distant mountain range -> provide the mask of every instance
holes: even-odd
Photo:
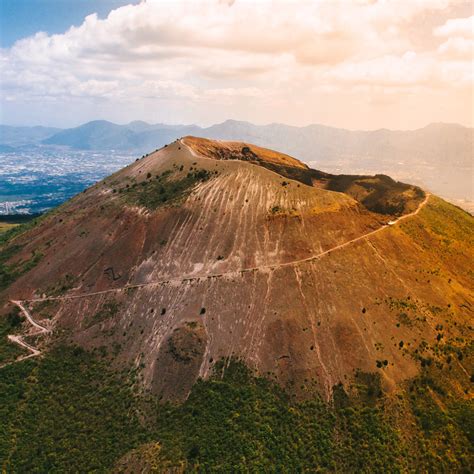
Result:
[[[63,146],[85,150],[109,150],[133,152],[140,154],[147,153],[163,146],[181,136],[193,135],[215,139],[243,141],[282,151],[296,157],[313,166],[340,173],[372,173],[381,172],[428,187],[435,192],[452,200],[473,201],[472,176],[472,167],[474,143],[474,130],[457,124],[433,123],[423,128],[411,131],[397,131],[382,129],[371,131],[354,131],[314,124],[303,127],[298,127],[281,124],[257,125],[247,122],[231,120],[205,128],[194,125],[179,125],[151,124],[141,121],[135,121],[125,125],[120,125],[99,119],[74,128],[62,130],[44,127],[22,127],[0,126],[0,151],[9,152],[4,148],[28,145],[43,145]]]
[[[121,150],[147,152],[160,147],[179,137],[187,135],[197,135],[209,138],[246,141],[283,150],[306,161],[319,161],[326,162],[343,157],[356,156],[366,159],[422,160],[428,163],[445,163],[447,159],[453,164],[462,165],[470,165],[472,160],[474,137],[473,129],[454,124],[434,123],[423,128],[411,131],[396,131],[385,129],[370,131],[354,131],[314,124],[303,127],[298,127],[281,124],[257,125],[248,122],[231,120],[205,128],[194,125],[179,125],[151,124],[141,121],[135,121],[125,125],[121,125],[98,119],[74,128],[62,129],[43,127],[17,127],[0,125],[0,144],[14,147],[19,145],[34,144],[58,145],[87,150]]]
[[[195,125],[187,126],[173,126],[161,124],[152,125],[145,122],[136,121],[126,125],[119,125],[105,121],[93,121],[75,128],[60,131],[43,140],[42,144],[69,146],[76,149],[97,150],[133,150],[141,153],[145,153],[161,147],[181,136],[191,134],[198,134],[205,130]]]

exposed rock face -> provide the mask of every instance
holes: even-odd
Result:
[[[200,373],[200,369],[207,345],[207,335],[205,325],[200,321],[186,321],[179,326],[174,328],[172,332],[163,341],[160,346],[154,367],[155,372],[152,379],[152,391],[157,394],[162,399],[173,399],[177,398],[182,399],[186,397]]]
[[[348,382],[358,369],[366,372],[381,371],[387,389],[416,374],[420,363],[407,355],[402,347],[437,338],[439,323],[450,336],[467,332],[474,305],[469,262],[473,260],[473,217],[433,196],[424,201],[424,194],[416,188],[396,183],[384,177],[344,179],[316,172],[291,157],[243,143],[222,143],[187,137],[145,157],[72,199],[14,242],[22,247],[10,262],[26,260],[34,250],[43,254],[38,264],[3,292],[3,299],[31,299],[53,294],[55,332],[87,348],[109,347],[116,366],[137,366],[145,386],[164,399],[185,399],[197,377],[206,377],[217,360],[238,356],[263,374],[273,374],[279,382],[300,395],[317,390],[329,399],[334,385]],[[31,302],[32,314],[48,302]],[[420,211],[388,226],[401,215],[413,213],[420,207]]]

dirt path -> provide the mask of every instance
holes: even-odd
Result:
[[[27,343],[23,340],[21,336],[12,335],[8,335],[8,338],[11,342],[16,344],[30,351],[32,353],[31,354],[24,356],[22,356],[15,361],[15,362],[33,357],[40,355],[41,351],[40,351]]]
[[[34,327],[39,330],[39,333],[46,333],[50,332],[50,330],[34,321],[31,315],[27,309],[25,307],[21,301],[13,300],[11,300],[11,304],[12,303],[19,307],[22,312],[30,324]]]
[[[184,138],[180,138],[182,139],[179,139],[179,142],[183,147],[184,145],[191,154],[193,156],[197,158],[209,158],[202,155],[198,154],[195,150],[185,143]]]
[[[30,354],[21,356],[14,361],[1,365],[0,368],[2,368],[13,363],[39,356],[42,352],[38,349],[25,342],[23,337],[19,335],[7,335],[10,342],[14,343],[27,350],[30,351]],[[30,313],[26,308],[21,301],[11,300],[11,304],[12,303],[19,307],[26,319],[37,331],[29,335],[34,335],[42,333],[47,333],[51,332],[51,330],[37,323],[32,317]]]
[[[348,241],[344,243],[331,248],[317,255],[313,256],[303,259],[281,264],[277,266],[285,267],[286,266],[295,265],[320,258],[334,251],[339,250],[350,245],[354,243],[368,238],[382,231],[388,227],[390,227],[398,223],[403,220],[414,216],[418,214],[421,209],[425,206],[431,194],[426,193],[425,199],[421,202],[417,209],[413,212],[402,216],[397,219],[386,224],[375,230]]]

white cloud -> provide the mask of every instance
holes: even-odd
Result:
[[[449,19],[441,26],[437,27],[434,31],[434,36],[442,37],[446,39],[438,48],[438,52],[447,58],[451,58],[455,60],[464,59],[468,61],[474,61],[474,16],[465,18]],[[471,63],[471,69],[474,67]]]
[[[452,37],[452,36],[468,38],[474,38],[474,16],[464,18],[448,19],[443,25],[436,28],[434,32],[435,35],[445,37]]]
[[[448,0],[310,1],[299,2],[283,1],[181,1],[149,0],[136,5],[130,5],[113,10],[105,20],[90,14],[81,25],[58,35],[40,33],[17,42],[10,48],[1,52],[0,63],[2,70],[1,89],[10,101],[45,98],[66,101],[68,97],[117,101],[117,107],[135,101],[184,101],[200,105],[210,103],[215,111],[219,100],[238,105],[239,100],[264,100],[271,97],[274,103],[288,104],[293,96],[304,102],[305,90],[335,94],[343,88],[347,94],[352,87],[355,95],[358,87],[370,85],[374,88],[439,88],[444,84],[465,86],[473,76],[469,58],[472,53],[472,18],[446,19]],[[434,40],[432,49],[418,51],[407,33],[407,25],[428,13],[440,15],[440,25],[433,31],[419,24],[420,33]]]
[[[438,52],[449,57],[458,58],[464,58],[474,60],[474,40],[460,37],[453,37],[455,38],[450,38],[439,46]]]

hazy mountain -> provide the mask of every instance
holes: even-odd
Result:
[[[245,122],[229,120],[204,129],[194,125],[182,125],[170,126],[161,124],[151,125],[144,122],[132,122],[127,125],[118,125],[105,121],[93,121],[75,128],[62,131],[44,140],[45,144],[65,145],[81,149],[134,149],[144,151],[161,147],[169,141],[188,134],[197,134],[201,136],[218,139],[247,141],[263,146],[273,147],[298,157],[306,162],[332,163],[336,160],[358,159],[365,166],[389,162],[395,163],[401,160],[407,164],[429,164],[437,166],[445,165],[448,160],[450,165],[465,167],[471,166],[473,154],[474,138],[473,129],[453,124],[432,124],[414,131],[394,131],[383,129],[372,131],[353,131],[317,125],[311,125],[304,127],[296,127],[280,124],[273,124],[260,126]]]
[[[449,159],[450,163],[462,166],[471,165],[473,155],[474,133],[473,129],[453,124],[432,124],[414,131],[394,131],[383,129],[372,131],[352,131],[318,125],[311,125],[304,127],[293,127],[281,124],[258,126],[249,123],[230,120],[203,130],[203,135],[213,138],[250,141],[261,145],[270,146],[294,155],[307,162],[314,161],[327,162],[346,157],[359,157],[366,162],[392,161],[401,159],[409,162],[417,160],[440,164]]]
[[[138,133],[146,131],[154,128],[155,126],[148,123],[144,121],[136,120],[138,121],[133,121],[126,125],[127,128],[132,131]]]
[[[75,128],[62,131],[48,138],[44,143],[63,145],[86,149],[131,149],[144,150],[163,146],[166,142],[187,134],[197,134],[209,138],[246,141],[260,145],[273,147],[296,156],[305,161],[318,161],[324,163],[330,163],[338,159],[350,157],[358,157],[366,163],[401,160],[439,165],[445,163],[447,158],[452,165],[467,166],[471,164],[474,140],[473,129],[453,124],[432,124],[414,131],[393,131],[384,129],[372,131],[353,131],[318,125],[311,125],[304,127],[296,127],[280,124],[273,124],[260,126],[245,122],[229,120],[204,129],[194,125],[178,125],[172,126],[161,124],[150,125],[145,122],[132,122],[127,125],[118,125],[104,121],[93,121]]]
[[[27,127],[21,127],[4,125],[0,125],[0,143],[14,147],[24,145],[35,144],[57,133],[61,129],[57,128],[39,126]]]
[[[162,146],[180,136],[198,131],[200,128],[196,126],[157,124],[153,125],[142,121],[135,121],[125,125],[119,125],[106,121],[101,120],[89,122],[78,127],[60,131],[42,142],[47,145],[55,145],[68,146],[76,149],[93,150],[118,150],[129,151],[133,150],[139,153],[146,153]]]
[[[100,120],[90,122],[75,128],[61,131],[49,138],[43,141],[44,144],[51,145],[56,145],[69,146],[73,148],[84,149],[95,149],[99,150],[106,149],[127,149],[131,148],[131,143],[136,132],[128,128],[124,125],[118,125],[107,121]]]
[[[132,149],[136,149],[140,153],[147,153],[165,145],[184,135],[200,133],[201,129],[197,126],[192,125],[188,126],[175,126],[157,125],[157,126],[136,134],[131,142],[133,145]]]

